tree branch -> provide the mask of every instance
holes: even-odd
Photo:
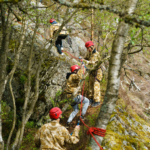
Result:
[[[21,21],[23,19],[18,15],[17,14],[9,5],[8,6],[7,4],[8,7],[17,19],[17,21]]]
[[[127,53],[130,54],[134,54],[139,52],[143,50],[143,28],[141,28],[142,30],[142,35],[141,44],[141,48],[138,50],[133,52]]]
[[[60,3],[60,4],[68,7],[77,8],[89,9],[93,8],[94,9],[105,10],[113,13],[118,15],[124,19],[126,23],[132,24],[134,22],[138,24],[136,26],[138,27],[139,25],[143,25],[147,27],[149,27],[150,25],[150,21],[148,21],[142,20],[133,16],[127,15],[126,16],[127,12],[123,12],[111,7],[112,6],[106,5],[102,5],[93,3],[89,5],[88,3],[75,3],[69,2],[65,0],[53,0],[56,2]]]

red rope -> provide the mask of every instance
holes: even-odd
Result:
[[[81,121],[84,125],[85,126],[88,128],[87,134],[89,135],[90,133],[91,135],[97,144],[100,148],[102,150],[103,150],[103,149],[97,141],[95,137],[94,137],[92,133],[93,133],[100,136],[104,137],[105,136],[106,130],[104,129],[94,127],[90,127],[85,124],[81,117],[80,118]],[[81,115],[82,106],[83,98],[85,84],[85,81],[84,81],[82,89],[82,95],[81,102],[80,113],[80,117]],[[85,74],[84,69],[84,65],[83,68],[83,76]]]
[[[92,133],[93,133],[100,136],[104,137],[106,132],[106,130],[104,129],[93,127],[88,127],[84,122],[82,119],[83,118],[80,118],[81,122],[88,128],[87,134],[91,134],[91,135],[97,144],[100,148],[102,150],[103,150],[103,149],[97,141],[95,137],[94,137]],[[84,81],[82,89],[82,95],[81,102],[80,115],[81,117],[81,114],[82,104],[84,91],[85,81]],[[78,59],[76,60],[80,60],[80,58],[74,56],[70,53],[68,51],[64,51],[64,50],[61,52],[66,52],[68,54],[73,58]],[[44,38],[45,37],[41,34],[37,32],[36,33],[40,35]],[[84,74],[84,65],[83,67],[83,76]],[[17,23],[21,24],[23,23],[19,22]],[[82,60],[81,58],[81,62],[82,64]]]
[[[70,53],[68,51],[62,50],[62,52],[64,52],[70,55],[71,57],[76,59],[79,60],[79,58],[74,56]]]

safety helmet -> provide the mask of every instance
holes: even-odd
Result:
[[[57,107],[52,108],[49,112],[49,115],[51,119],[58,119],[62,113],[61,109]]]
[[[70,70],[72,71],[70,72],[75,72],[73,71],[80,69],[80,66],[76,65],[72,65],[74,66],[71,66]]]
[[[85,47],[87,48],[91,46],[94,46],[94,43],[91,41],[89,41],[85,43]]]
[[[49,22],[51,23],[55,21],[56,21],[56,20],[52,18],[52,20],[51,18]]]

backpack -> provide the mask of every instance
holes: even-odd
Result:
[[[69,33],[65,27],[63,27],[63,28],[59,34],[59,38],[64,39],[68,36]],[[59,24],[53,24],[54,30],[53,35],[56,33],[61,25]]]

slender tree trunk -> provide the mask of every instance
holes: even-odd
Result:
[[[7,82],[5,80],[6,74],[7,58],[8,48],[9,44],[9,40],[11,29],[11,20],[10,22],[11,16],[9,10],[8,12],[7,19],[6,21],[5,11],[6,13],[6,8],[5,4],[2,4],[0,5],[1,9],[1,13],[2,29],[2,34],[3,34],[1,46],[0,53],[0,150],[3,150],[4,148],[4,142],[2,136],[2,122],[1,113],[2,115],[1,108],[1,104],[2,96],[4,92],[5,88]]]
[[[14,115],[12,128],[9,135],[7,142],[6,149],[7,150],[9,149],[10,139],[11,141],[12,134],[14,130],[16,122],[16,109],[15,98],[14,96],[12,87],[11,82],[13,78],[13,76],[17,67],[18,63],[19,63],[19,59],[20,53],[22,49],[25,38],[25,35],[27,27],[26,21],[24,21],[22,28],[22,30],[20,44],[17,51],[15,58],[14,66],[13,67],[10,73],[9,74],[10,78],[9,85],[12,97],[14,110]]]
[[[30,52],[28,67],[28,74],[27,87],[25,91],[26,91],[25,96],[25,100],[24,104],[23,109],[22,119],[21,126],[18,131],[20,131],[17,133],[21,133],[20,134],[18,138],[16,136],[16,138],[14,143],[16,144],[17,142],[17,145],[15,145],[13,144],[12,148],[15,149],[19,149],[21,144],[24,132],[25,124],[25,122],[27,107],[30,96],[31,84],[31,68],[32,64],[31,66],[32,57],[33,49],[36,36],[35,37],[38,26],[38,16],[36,19],[36,25],[35,27],[33,36],[31,45]]]
[[[107,88],[105,96],[103,105],[102,106],[99,114],[98,119],[96,123],[96,127],[106,129],[108,123],[111,115],[114,109],[116,101],[117,101],[118,97],[118,93],[120,81],[121,62],[121,58],[123,51],[125,40],[128,33],[129,27],[129,25],[123,21],[121,21],[118,26],[117,32],[113,42],[111,55],[110,62],[109,70],[108,75],[108,81]],[[129,5],[130,5],[129,7],[128,14],[131,15],[134,11],[136,7],[138,0],[132,0]],[[99,146],[96,143],[93,138],[91,138],[90,145],[90,146],[92,149],[93,150],[99,150]],[[94,135],[97,141],[101,144],[103,139],[103,137],[95,135]]]
[[[95,40],[94,39],[94,9],[92,7],[91,13],[92,11],[91,20],[91,41]]]

